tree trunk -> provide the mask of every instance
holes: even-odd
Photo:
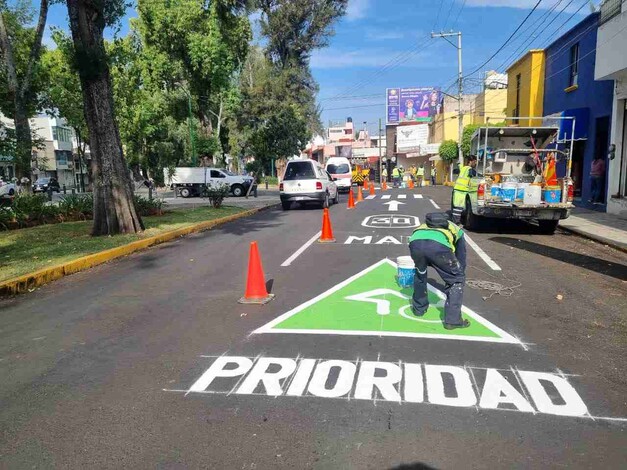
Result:
[[[16,175],[19,181],[24,177],[28,178],[31,183],[31,175],[32,163],[32,138],[30,124],[28,114],[23,104],[23,100],[16,95],[14,102],[15,109],[14,120],[16,136]],[[22,190],[30,191],[31,186],[29,182]]]
[[[89,131],[91,152],[94,163],[93,177],[94,189],[94,214],[92,235],[112,235],[120,233],[133,233],[143,230],[143,224],[135,208],[130,173],[124,158],[119,132],[115,118],[111,79],[104,45],[103,32],[105,26],[103,6],[105,2],[100,2],[93,0],[67,0],[68,12],[83,94],[84,112]]]

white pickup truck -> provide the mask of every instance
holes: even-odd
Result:
[[[572,142],[570,138],[560,140],[560,127],[512,127],[483,127],[476,130],[471,139],[471,153],[478,156],[477,176],[471,179],[472,190],[467,194],[465,211],[463,215],[465,226],[472,230],[485,218],[537,220],[541,231],[546,234],[554,234],[560,220],[568,217],[573,206],[573,183],[570,177]],[[551,160],[555,161],[557,186],[548,187],[544,177],[547,165]]]
[[[223,185],[228,185],[232,194],[237,197],[245,196],[251,186],[255,184],[253,177],[247,176],[236,175],[225,169],[202,167],[176,167],[172,173],[170,169],[164,169],[164,180],[166,184],[178,194],[185,198],[201,195],[202,191],[205,186],[215,187]]]

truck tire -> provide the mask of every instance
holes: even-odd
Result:
[[[466,208],[464,214],[464,227],[470,231],[474,231],[478,230],[481,222],[480,216],[476,215],[472,212],[472,206],[469,197],[466,201]]]
[[[546,235],[553,235],[555,232],[558,226],[559,222],[559,220],[540,220],[538,221],[539,225],[540,233]]]
[[[184,188],[180,188],[179,193],[181,197],[186,198],[187,198],[191,197],[192,193],[191,189],[186,187],[182,187]]]
[[[244,187],[240,184],[233,184],[231,188],[232,194],[236,197],[240,197],[244,196],[246,192],[245,191]]]

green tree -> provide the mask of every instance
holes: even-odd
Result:
[[[29,118],[38,108],[39,88],[43,83],[41,79],[40,57],[42,48],[42,39],[48,13],[48,0],[40,0],[39,13],[35,27],[30,27],[34,16],[29,4],[22,0],[10,8],[6,0],[0,0],[0,109],[6,114],[13,117],[15,128],[15,160],[17,176],[31,178],[31,156],[33,141]]]
[[[441,158],[445,163],[447,167],[446,180],[448,181],[450,173],[451,166],[458,158],[458,153],[459,151],[457,142],[453,140],[446,140],[441,143],[439,150],[439,154]]]
[[[463,155],[466,159],[470,154],[471,148],[471,139],[474,132],[482,125],[476,124],[471,124],[465,126],[463,130],[462,139],[462,143],[461,147]]]
[[[75,65],[78,71],[83,97],[84,113],[90,137],[90,148],[93,162],[94,198],[94,210],[92,235],[112,235],[120,233],[134,233],[144,229],[143,224],[134,204],[133,190],[126,162],[124,158],[116,117],[109,63],[103,35],[104,28],[116,25],[125,12],[125,3],[121,0],[67,0],[68,13],[74,48]]]

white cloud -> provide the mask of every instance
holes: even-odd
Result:
[[[367,11],[370,7],[370,0],[349,0],[346,13],[346,18],[351,21],[362,19],[367,16]]]

